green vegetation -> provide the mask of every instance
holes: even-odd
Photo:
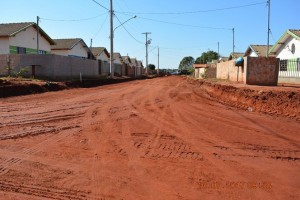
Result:
[[[217,52],[211,51],[206,51],[208,52],[203,52],[200,57],[197,58],[195,62],[195,64],[206,64],[208,62],[212,62],[210,61],[215,60],[219,58],[219,56]]]

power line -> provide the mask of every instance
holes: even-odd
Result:
[[[116,14],[115,16],[120,23],[121,25],[125,30],[133,39],[139,43],[144,44],[144,43],[136,39],[125,27],[117,16]]]
[[[174,25],[180,26],[191,27],[196,28],[211,29],[227,30],[231,30],[231,28],[217,27],[202,26],[196,25],[184,24],[173,22],[164,21],[155,19],[148,18],[142,17],[138,17],[141,19],[157,22],[162,23]]]
[[[95,0],[91,0],[103,8],[109,11],[111,10],[102,5],[98,2]]]
[[[104,25],[107,20],[109,15],[107,15],[105,19],[101,25],[97,32],[94,36],[93,38],[95,38],[99,33],[102,29]]]
[[[261,2],[259,2],[255,3],[242,5],[238,6],[227,7],[223,8],[212,9],[204,10],[190,11],[180,12],[164,12],[166,13],[161,12],[157,12],[141,13],[136,12],[133,14],[145,15],[178,15],[189,14],[204,13],[220,11],[235,9],[247,7],[259,5],[264,4],[267,2],[265,1]],[[126,14],[132,14],[134,13],[132,12],[123,12],[117,11],[115,12]]]
[[[232,30],[232,28],[218,27],[203,26],[197,25],[183,24],[174,22],[164,21],[150,18],[140,17],[140,16],[137,18],[141,19],[151,21],[167,24],[181,26],[187,27],[198,28],[207,29],[224,30]],[[125,14],[123,15],[131,16],[128,14],[120,13],[121,14]]]
[[[64,22],[69,21],[67,22],[74,21],[72,22],[77,21],[84,21],[94,19],[106,14],[108,13],[103,13],[101,14],[93,17],[78,19],[54,19],[44,18],[40,17],[40,19],[48,21],[57,21]]]

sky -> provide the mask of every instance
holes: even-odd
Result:
[[[150,40],[148,63],[158,66],[158,48],[159,50],[159,68],[177,68],[183,57],[191,56],[195,59],[208,50],[218,51],[218,42],[220,55],[227,58],[233,50],[233,27],[235,42],[235,52],[245,52],[250,44],[267,44],[267,31],[268,13],[267,0],[113,0],[113,9],[115,14],[114,21],[114,52],[119,52],[123,56],[129,56],[143,61],[144,67],[146,62],[146,49],[145,45],[146,39],[144,32],[152,32],[148,36]],[[41,19],[40,26],[52,39],[67,38],[82,38],[89,47],[92,38],[92,47],[106,47],[110,52],[110,21],[109,16],[110,0],[1,0],[0,23],[35,22],[38,15]],[[270,44],[274,44],[287,29],[300,29],[300,17],[299,12],[300,0],[270,0],[271,4],[270,23]],[[137,18],[129,19],[136,14]]]

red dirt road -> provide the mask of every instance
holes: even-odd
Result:
[[[148,80],[144,80],[86,89],[77,89],[4,99],[0,99],[0,199],[56,199],[153,200],[244,199],[300,199],[300,123],[292,119],[271,116],[239,110],[223,105],[212,99],[199,86],[191,84],[181,77],[167,77]]]

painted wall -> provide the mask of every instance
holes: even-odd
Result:
[[[252,57],[258,57],[256,53],[255,52],[251,50],[251,52],[249,56]]]
[[[51,50],[51,54],[60,55],[64,56],[68,56],[68,52],[70,51],[66,50]]]
[[[71,50],[51,50],[52,55],[53,54],[65,56],[75,57],[86,58],[88,57],[88,53],[86,49],[85,47],[84,49],[82,42],[77,43]]]
[[[31,27],[30,27],[25,30],[20,32],[14,36],[10,37],[9,38],[9,44],[10,46],[14,46],[28,48],[36,50],[37,48],[37,32],[35,28]],[[40,34],[39,35],[39,49],[41,50],[50,52],[51,50],[51,46],[47,40]]]
[[[282,60],[287,59],[300,58],[300,41],[295,39],[295,38],[290,37],[283,46],[279,49],[277,54],[276,57],[281,59]],[[291,47],[293,43],[295,46],[295,51],[294,55],[291,51]],[[288,46],[289,48],[286,47]]]
[[[10,62],[10,66],[11,72],[18,72],[21,68],[29,66],[30,70],[32,65],[36,65],[36,78],[42,78],[54,80],[79,79],[80,72],[83,78],[86,77],[99,77],[99,61],[95,60],[85,59],[76,58],[57,55],[39,55],[33,54],[35,55],[21,54],[14,54],[12,55],[0,55],[0,75],[4,76],[8,76],[7,63],[7,56],[9,56]],[[105,71],[107,66],[103,66],[102,71]]]
[[[118,64],[121,65],[122,63],[122,62],[119,57],[118,57],[114,59],[114,64]]]
[[[79,57],[88,58],[88,54],[87,50],[83,45],[82,41],[78,43],[70,50],[69,49],[68,55],[71,56]]]
[[[4,38],[0,38],[0,54],[9,54],[9,41],[8,37],[2,37]]]
[[[104,53],[106,52],[102,52],[101,54],[97,56],[97,59],[103,61],[109,62],[109,57]]]

